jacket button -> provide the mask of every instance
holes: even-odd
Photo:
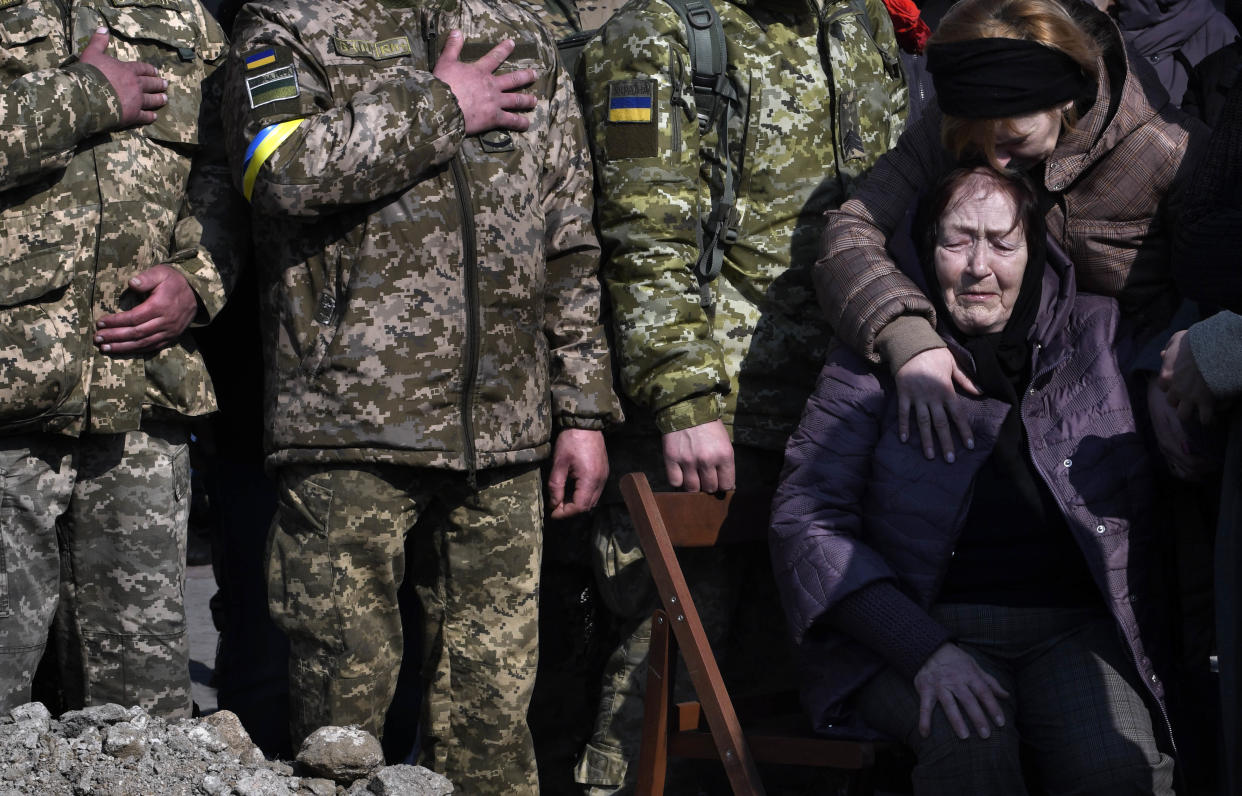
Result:
[[[1032,387],[1029,391],[1030,396],[1031,395],[1035,395],[1037,391],[1033,388]]]
[[[1106,527],[1100,523],[1095,529],[1097,534],[1104,534],[1106,531]]]
[[[1158,684],[1158,676],[1154,673],[1150,675],[1150,679],[1153,684]]]
[[[1063,466],[1067,468],[1071,467],[1072,465],[1072,460],[1068,458],[1063,461]]]

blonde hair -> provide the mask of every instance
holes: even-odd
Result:
[[[949,10],[928,42],[928,46],[984,38],[1006,38],[1033,41],[1060,51],[1075,61],[1093,84],[1098,79],[1100,46],[1057,0],[961,0]],[[958,159],[968,154],[981,156],[996,169],[1004,171],[995,156],[995,142],[1002,125],[1011,133],[1015,132],[1013,119],[981,119],[957,117],[945,114],[941,132],[943,145]],[[1065,112],[1058,107],[1048,109],[1048,114],[1059,114],[1063,133],[1078,122],[1078,109],[1072,106]]]

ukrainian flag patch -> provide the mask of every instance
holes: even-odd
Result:
[[[245,59],[246,69],[250,70],[276,63],[276,52],[271,47],[246,55]]]
[[[609,123],[638,124],[654,123],[655,119],[655,81],[651,79],[612,80],[608,85],[609,95],[608,114],[607,119]]]

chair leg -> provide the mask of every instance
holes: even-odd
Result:
[[[667,616],[662,609],[653,613],[646,688],[644,696],[644,714],[636,789],[637,796],[663,796],[667,769],[670,713],[672,709],[672,664],[675,654]]]

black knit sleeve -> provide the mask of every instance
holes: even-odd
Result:
[[[1207,152],[1186,188],[1181,222],[1178,226],[1173,255],[1174,276],[1181,290],[1188,297],[1242,312],[1242,80],[1237,80],[1226,101],[1220,121],[1211,138]]]

